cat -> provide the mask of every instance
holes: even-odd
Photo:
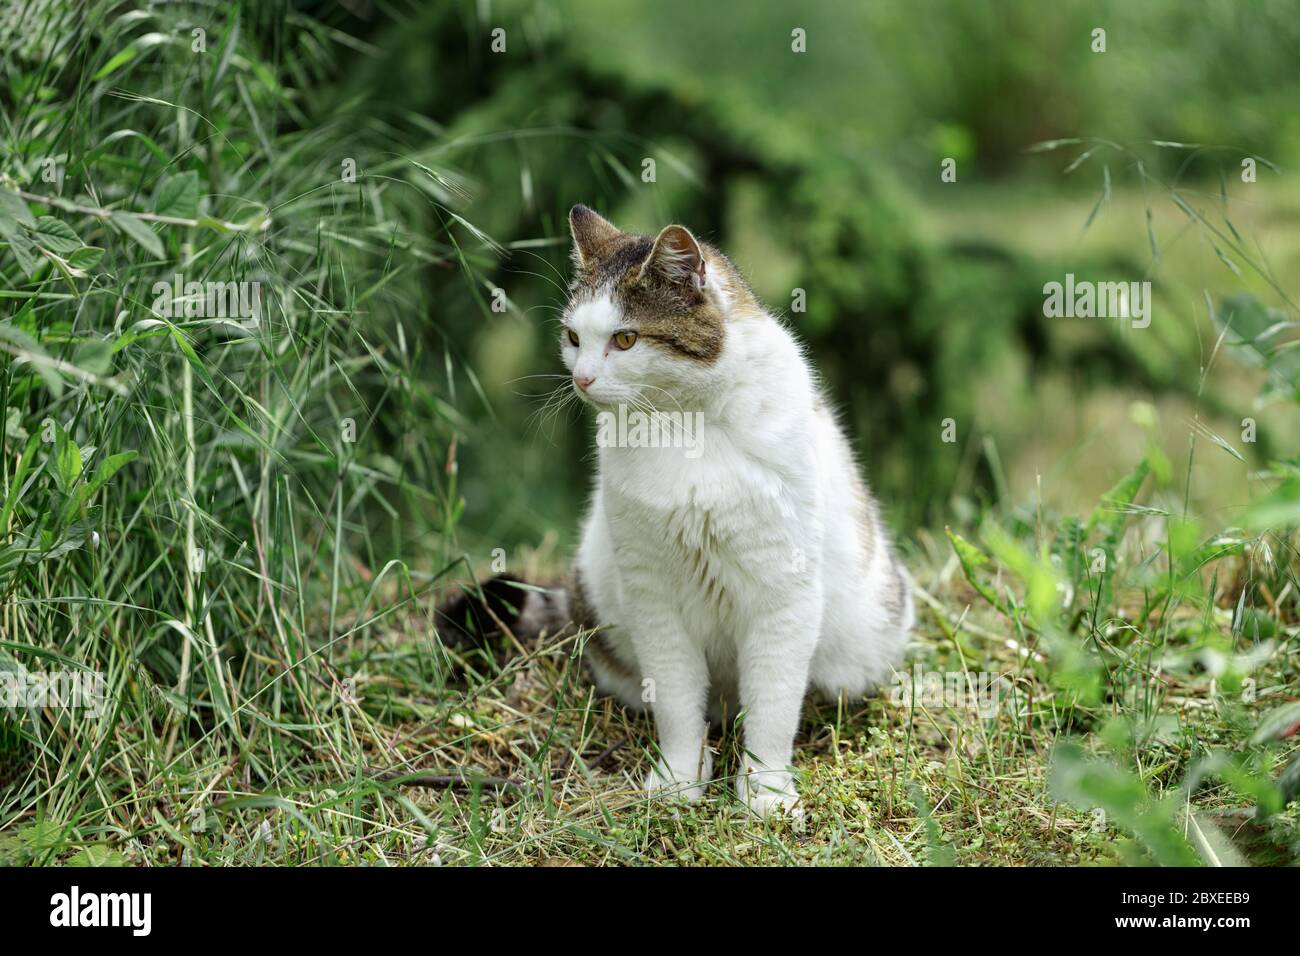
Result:
[[[737,796],[757,814],[803,813],[791,764],[802,705],[810,688],[830,698],[859,696],[891,679],[914,622],[912,586],[803,349],[783,323],[764,309],[739,271],[723,254],[679,225],[669,225],[653,237],[625,233],[589,208],[578,204],[570,212],[574,277],[562,319],[560,353],[578,397],[596,410],[598,423],[629,420],[659,424],[653,445],[624,428],[601,428],[594,487],[570,580],[558,589],[522,591],[513,632],[531,634],[570,623],[596,629],[583,650],[599,689],[631,708],[650,708],[658,731],[658,754],[643,783],[648,792],[697,800],[713,774],[707,725],[743,716]],[[490,593],[501,598],[504,579]]]

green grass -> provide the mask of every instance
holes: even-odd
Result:
[[[432,610],[454,584],[486,572],[493,534],[461,520],[500,463],[462,450],[492,446],[495,423],[464,348],[467,328],[491,316],[489,277],[499,246],[460,214],[474,182],[440,127],[423,117],[359,99],[343,110],[312,94],[361,43],[275,4],[246,4],[212,22],[210,7],[53,4],[35,7],[0,65],[5,90],[0,142],[0,669],[102,671],[110,705],[102,718],[47,707],[0,714],[0,859],[17,862],[163,865],[754,863],[867,864],[1296,861],[1300,844],[1289,706],[1300,697],[1295,460],[1254,470],[1202,435],[1184,461],[1152,437],[1160,427],[1186,435],[1185,424],[1125,406],[1137,454],[1105,462],[1107,493],[1093,512],[1076,514],[1044,489],[1019,489],[952,522],[959,534],[909,533],[907,555],[924,597],[908,666],[945,674],[997,674],[1006,684],[997,713],[983,718],[962,706],[877,698],[808,707],[797,753],[807,813],[802,825],[751,818],[730,797],[733,735],[719,736],[719,779],[696,806],[647,801],[638,791],[653,737],[649,721],[596,696],[582,668],[580,637],[461,653],[440,641]],[[154,313],[154,282],[186,279],[261,282],[267,308],[257,325]],[[1207,454],[1264,503],[1221,520],[1189,506],[1189,481]],[[533,549],[510,549],[510,570],[540,577],[562,569],[557,530]],[[205,55],[190,47],[196,25],[209,30]]]
[[[114,752],[98,775],[107,806],[51,811],[9,829],[8,850],[21,861],[70,861],[99,850],[107,860],[138,864],[512,864],[686,863],[699,864],[1054,864],[1198,856],[1184,816],[1136,837],[1121,825],[1129,800],[1182,799],[1181,787],[1192,770],[1225,753],[1265,784],[1285,758],[1284,748],[1240,746],[1263,715],[1296,691],[1295,625],[1250,669],[1259,697],[1245,704],[1228,671],[1201,668],[1194,663],[1207,638],[1201,614],[1188,608],[1107,647],[1117,697],[1090,706],[1056,686],[1059,669],[1042,661],[1032,636],[1011,647],[1007,619],[983,604],[939,542],[922,539],[935,554],[920,559],[926,611],[909,663],[927,671],[996,673],[1009,683],[993,718],[916,697],[914,707],[884,697],[808,708],[797,752],[808,813],[801,825],[752,818],[733,800],[727,775],[734,759],[732,735],[719,736],[719,778],[701,803],[687,807],[648,801],[637,790],[651,736],[649,721],[595,695],[574,654],[577,640],[545,641],[521,654],[442,656],[431,639],[428,618],[387,594],[376,603],[393,613],[347,650],[324,651],[331,663],[292,669],[311,700],[304,714],[275,704],[276,687],[235,707],[251,738],[242,747],[219,725],[167,761],[133,715],[116,718]],[[1255,823],[1255,793],[1230,773],[1199,786],[1191,803],[1197,828],[1233,834],[1244,858],[1263,863],[1293,859],[1300,836],[1294,811]],[[1052,747],[1072,733],[1125,769],[1121,787],[1093,767],[1076,800],[1052,787]],[[1207,610],[1219,636],[1231,631],[1231,608]],[[1240,561],[1225,558],[1218,569],[1224,580],[1244,570]],[[1118,603],[1133,618],[1140,604],[1133,593]],[[346,694],[324,681],[352,679]],[[78,794],[68,780],[55,793]]]

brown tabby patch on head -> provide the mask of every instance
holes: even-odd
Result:
[[[597,251],[588,254],[576,270],[573,283],[573,291],[585,290],[594,293],[600,287],[618,283],[627,274],[635,275],[650,253],[654,241],[650,237],[620,233],[617,237],[601,245]]]
[[[614,283],[613,292],[629,327],[637,331],[639,337],[688,358],[707,364],[713,364],[720,356],[725,336],[725,317],[713,300],[702,291],[689,284],[671,281],[651,270],[643,270],[639,261],[635,266],[625,270]],[[705,253],[706,281],[717,281],[717,260]]]
[[[729,303],[732,316],[752,316],[762,311],[745,279],[730,261],[717,249],[696,240],[680,227],[672,227],[688,237],[704,262],[704,291],[678,269],[656,267],[663,252],[652,237],[620,232],[585,207],[576,207],[570,218],[574,230],[576,271],[572,287],[575,302],[607,290],[625,316],[625,327],[649,343],[706,365],[715,363],[723,350],[726,318],[716,296]]]

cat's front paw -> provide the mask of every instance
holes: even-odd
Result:
[[[744,760],[736,779],[737,798],[754,813],[763,818],[775,815],[784,815],[793,820],[801,818],[804,812],[800,802],[793,775],[785,770],[776,770],[759,767],[749,760]]]
[[[711,776],[712,763],[711,754],[706,750],[703,760],[666,762],[661,760],[654,765],[647,774],[643,787],[649,796],[677,797],[692,803],[702,797],[707,783]],[[696,773],[686,773],[677,768],[689,767]]]

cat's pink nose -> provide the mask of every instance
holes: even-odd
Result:
[[[595,381],[595,377],[590,377],[574,375],[573,380],[580,390],[585,393],[591,384]]]

